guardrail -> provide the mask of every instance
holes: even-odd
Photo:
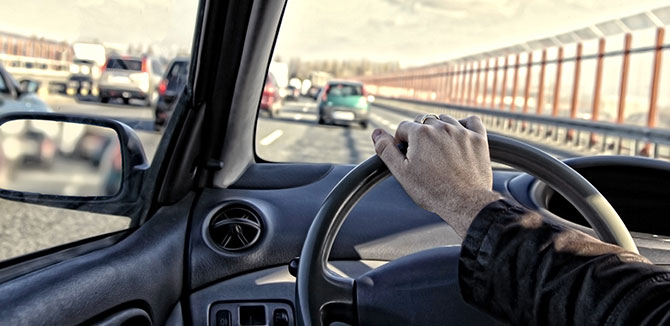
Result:
[[[662,66],[663,53],[669,51],[670,47],[665,38],[665,27],[657,27],[655,31],[653,46],[641,46],[633,49],[633,33],[621,34],[621,50],[606,51],[606,37],[597,38],[550,47],[538,48],[491,54],[486,53],[435,64],[378,75],[358,77],[372,94],[406,100],[419,100],[425,104],[436,100],[441,105],[448,104],[452,109],[479,108],[499,118],[538,123],[568,129],[565,136],[567,141],[577,141],[574,132],[587,131],[591,134],[588,141],[589,148],[603,141],[596,139],[598,135],[627,137],[639,143],[634,146],[637,155],[658,157],[657,145],[667,145],[667,131],[655,129],[661,121],[667,129],[668,121],[659,120],[659,110],[670,116],[669,93],[661,89],[661,72],[668,73],[669,65]],[[633,97],[629,88],[629,75],[638,78],[635,83],[649,83],[648,95],[637,94]],[[609,90],[610,103],[606,105],[603,100],[604,84],[616,81],[617,91]],[[644,119],[645,128],[625,123],[632,113]],[[631,75],[631,56],[645,53],[649,57],[643,62],[638,59]],[[585,63],[593,64],[594,75],[585,77],[582,67]],[[598,47],[594,54],[584,54],[584,42]],[[603,122],[603,109],[608,109],[611,114],[611,123]],[[621,70],[604,69],[611,58]],[[574,55],[565,57],[564,53],[567,48],[573,49]],[[650,79],[640,80],[639,76],[650,73]],[[566,63],[570,64],[570,71],[566,71]],[[645,29],[642,36],[650,36]],[[498,110],[496,115],[487,111]]]
[[[0,53],[0,62],[6,69],[11,70],[21,69],[30,70],[45,70],[69,73],[71,62],[63,60],[56,60],[34,57],[12,55]]]
[[[580,151],[589,151],[600,153],[639,155],[641,149],[648,144],[651,148],[649,155],[655,158],[670,159],[670,130],[657,129],[638,126],[547,116],[534,115],[496,110],[483,107],[475,107],[432,101],[383,97],[379,97],[374,105],[409,116],[427,113],[443,113],[460,118],[470,115],[476,115],[480,117],[489,129],[516,137],[530,139],[547,144]]]

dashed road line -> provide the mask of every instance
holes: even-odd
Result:
[[[266,146],[271,144],[283,135],[283,131],[281,129],[277,129],[262,139],[260,140],[259,144],[263,146]]]

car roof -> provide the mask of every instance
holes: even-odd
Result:
[[[333,84],[350,85],[361,86],[364,84],[361,82],[349,80],[331,80],[327,83],[330,84],[328,85]]]

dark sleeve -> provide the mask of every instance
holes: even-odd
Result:
[[[670,325],[670,272],[651,264],[643,257],[616,246],[604,243],[579,231],[571,230],[543,222],[539,215],[501,200],[490,204],[479,213],[470,227],[462,246],[459,264],[459,280],[462,295],[465,301],[503,321],[516,325]]]

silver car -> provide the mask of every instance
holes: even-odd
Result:
[[[129,104],[131,99],[141,100],[147,106],[152,105],[157,97],[156,88],[162,75],[161,65],[156,61],[148,57],[125,57],[113,56],[108,58],[100,78],[99,85],[99,95],[102,102],[106,103],[113,99],[122,99],[125,104]]]

